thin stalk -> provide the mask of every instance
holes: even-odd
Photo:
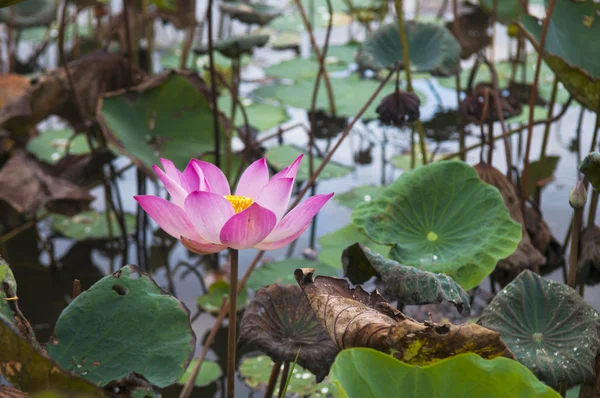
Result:
[[[227,398],[235,398],[235,378],[236,356],[236,345],[237,341],[236,336],[236,330],[237,324],[236,320],[237,310],[237,297],[238,291],[237,287],[238,281],[238,250],[234,249],[229,249],[230,255],[230,275],[229,298],[228,338],[227,379]]]
[[[211,89],[211,99],[213,111],[213,122],[215,149],[215,165],[220,168],[220,137],[219,114],[217,96],[215,69],[214,51],[212,25],[212,20],[213,0],[209,0],[208,3],[206,14],[208,33],[208,47]]]
[[[13,4],[10,8],[10,12],[9,21],[7,32],[7,50],[8,54],[7,61],[7,73],[12,73],[15,61],[15,53],[14,55],[15,50],[13,46],[14,43],[13,38],[14,27],[15,7]],[[66,1],[65,4],[66,7]]]
[[[562,397],[566,397],[567,389],[567,384],[565,381],[561,381],[559,387],[559,392],[561,396]]]
[[[598,191],[594,189],[593,190],[592,192],[590,206],[588,216],[588,220],[587,224],[588,228],[594,226],[595,224],[595,220],[597,211],[598,203]]]
[[[569,262],[568,286],[575,288],[576,279],[577,271],[577,266],[579,243],[579,239],[580,231],[582,226],[582,222],[583,208],[579,208],[574,210],[573,225],[571,233],[572,233],[571,240]]]
[[[552,117],[556,100],[558,89],[558,83],[559,81],[557,77],[555,76],[552,88],[550,100],[548,107],[547,117],[549,118]],[[541,151],[540,158],[545,158],[546,156],[547,147],[549,139],[549,135],[551,127],[551,123],[546,123],[544,133]]]
[[[129,12],[129,6],[127,1],[123,0],[122,4],[123,10],[123,14],[125,30],[126,44],[126,48],[129,64],[130,80],[133,76],[133,69],[134,65],[137,65],[137,54],[134,54],[134,45],[132,41],[132,35],[130,23]]]
[[[178,398],[188,398],[193,390],[194,383],[201,368],[204,359],[214,339],[227,312],[226,310],[228,301],[226,297],[223,297],[221,309],[205,342],[200,353],[197,358],[197,361],[190,376],[180,394]]]
[[[79,279],[74,279],[73,283],[72,294],[72,299],[74,299],[80,295],[82,290],[81,289],[81,283]]]
[[[410,61],[408,42],[404,23],[403,0],[394,0],[397,16],[397,20],[401,44],[402,45],[403,61],[406,75],[407,91],[414,94],[414,89],[412,85],[412,81]],[[423,127],[421,121],[417,119],[415,125],[419,134],[419,140],[424,165],[428,164],[426,142]]]
[[[528,132],[524,157],[524,167],[522,176],[521,203],[521,210],[524,216],[525,212],[525,205],[527,197],[527,190],[529,166],[529,160],[531,149],[532,137],[533,133],[534,111],[535,101],[541,68],[541,64],[545,49],[546,38],[555,3],[555,0],[549,0],[548,3],[546,13],[546,17],[543,22],[537,57],[536,66],[532,88],[529,101],[529,109]]]
[[[143,33],[146,39],[147,50],[148,58],[147,69],[148,73],[153,73],[154,71],[152,58],[154,47],[154,20],[148,17],[149,0],[142,0],[142,15]]]
[[[288,376],[290,372],[290,362],[285,362],[284,365],[281,375],[280,383],[279,388],[279,396],[283,398],[283,392],[287,383]]]
[[[289,384],[293,375],[293,372],[297,363],[300,352],[302,347],[300,346],[297,351],[297,353],[288,376],[287,376],[285,384],[282,389],[280,387],[280,398],[284,398],[286,394]],[[282,383],[283,381],[283,376],[282,378]]]
[[[320,65],[324,65],[324,57],[321,53],[315,39],[313,32],[312,25],[307,17],[306,12],[302,3],[300,0],[294,0],[299,11],[304,24],[310,39],[311,45],[317,59]],[[330,113],[335,116],[336,114],[336,110],[335,101],[329,75],[325,67],[323,70],[323,76],[328,96],[329,103]]]
[[[265,393],[264,398],[272,398],[272,397],[274,393],[275,387],[281,368],[282,363],[280,362],[275,362],[273,366]]]
[[[180,69],[187,69],[187,63],[193,42],[196,25],[197,25],[195,21],[188,29],[187,35],[185,40],[183,44],[182,53],[180,60],[180,66],[179,64]]]
[[[460,29],[459,15],[458,8],[458,0],[452,0],[453,12],[454,21],[453,22],[453,28],[457,35]],[[459,149],[462,153],[461,156],[461,160],[464,161],[466,160],[466,154],[463,152],[465,147],[465,131],[463,126],[459,124]],[[457,107],[460,106],[461,98],[460,99],[461,91],[461,74],[457,73],[455,76],[456,96],[457,100]],[[459,121],[460,117],[457,112],[457,121]]]
[[[235,124],[236,111],[239,100],[239,87],[241,76],[241,67],[240,58],[238,57],[231,60],[231,65],[233,80],[232,89],[232,97],[230,117],[233,123]],[[225,150],[226,160],[225,175],[229,178],[231,177],[232,157],[232,148],[233,128],[228,131],[226,135],[226,141]],[[245,134],[249,134],[248,130]]]

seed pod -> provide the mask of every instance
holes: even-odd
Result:
[[[383,98],[376,111],[379,116],[380,122],[385,125],[393,125],[399,127],[408,122],[412,122],[419,119],[420,115],[420,100],[416,94],[398,90],[393,93]]]

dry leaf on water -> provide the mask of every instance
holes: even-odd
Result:
[[[286,285],[274,284],[262,288],[257,291],[254,298],[248,306],[241,322],[239,341],[244,344],[251,344],[255,345],[275,362],[294,362],[299,349],[298,361],[299,365],[315,374],[319,383],[327,375],[338,351],[336,346],[315,316],[302,290],[296,285]]]
[[[519,197],[513,184],[509,179],[492,166],[482,163],[474,166],[481,180],[495,187],[499,190],[510,213],[511,217],[522,225],[522,237],[516,251],[506,258],[499,261],[496,267],[504,270],[520,270],[542,265],[546,263],[546,258],[533,246],[530,236],[526,229],[521,210]]]
[[[314,269],[305,268],[295,270],[296,280],[304,292],[315,314],[340,350],[353,347],[367,347],[391,354],[398,359],[409,364],[420,365],[430,364],[445,358],[468,352],[473,352],[485,358],[505,357],[514,359],[513,354],[502,341],[499,334],[481,326],[470,323],[461,325],[437,324],[429,322],[421,323],[409,318],[386,302],[378,292],[367,293],[359,286],[352,290],[344,279],[320,276],[313,279]]]

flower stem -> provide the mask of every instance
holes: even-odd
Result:
[[[280,362],[275,362],[272,368],[272,370],[265,393],[264,397],[267,398],[272,398],[275,388],[276,384],[281,368],[282,363]]]
[[[227,398],[234,398],[235,394],[234,390],[235,386],[236,347],[236,333],[237,297],[238,267],[238,250],[234,249],[230,249],[230,279],[229,302],[228,335],[228,356],[227,361],[228,365],[227,370]]]
[[[583,208],[579,208],[574,210],[573,224],[571,240],[571,244],[569,260],[568,286],[575,288],[577,269],[578,252],[579,244],[579,236],[582,223]]]

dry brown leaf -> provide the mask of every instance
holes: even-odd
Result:
[[[167,21],[174,25],[178,29],[186,29],[196,23],[195,16],[196,0],[174,0],[175,6],[174,10],[158,9],[153,16]]]
[[[476,85],[466,97],[459,105],[459,114],[467,120],[478,125],[485,123],[500,121],[495,100],[494,89],[492,84],[483,82]],[[522,110],[521,104],[511,97],[505,97],[499,91],[500,106],[504,120],[521,114]]]
[[[29,397],[29,395],[15,388],[7,386],[4,386],[0,385],[0,397],[5,398],[24,398]]]
[[[525,211],[525,225],[531,239],[533,246],[546,258],[546,262],[544,266],[541,270],[541,274],[547,274],[564,265],[565,261],[563,249],[561,244],[552,234],[548,225],[544,220],[540,211],[530,206],[526,206]]]
[[[39,209],[45,206],[48,211],[68,216],[72,216],[86,209],[94,198],[88,191],[66,180],[51,175],[42,163],[32,157],[19,153],[9,159],[0,171],[0,202],[4,201],[20,215],[31,216],[37,213]]]
[[[458,30],[455,30],[454,21],[450,21],[445,25],[459,43],[461,47],[461,58],[466,59],[484,48],[490,44],[491,38],[487,32],[489,28],[491,20],[491,16],[483,11],[477,6],[469,3],[465,3],[469,6],[467,10],[458,17]]]
[[[502,196],[512,218],[522,226],[522,237],[516,251],[508,257],[499,261],[497,267],[504,270],[520,270],[542,265],[546,263],[546,258],[533,245],[529,234],[525,227],[523,216],[521,211],[520,200],[515,188],[511,181],[493,166],[481,163],[474,166],[481,180],[499,189]]]
[[[69,90],[70,86],[64,68],[60,68],[47,74],[31,79],[31,84],[28,90],[5,106],[0,111],[0,126],[15,134],[26,134],[40,122],[50,115],[58,115],[71,123],[75,131],[82,131],[86,123],[80,119],[77,107]],[[128,61],[117,55],[98,50],[68,64],[80,101],[85,121],[89,122],[94,119],[99,97],[107,92],[121,89],[140,82],[147,76],[136,67],[131,74]]]
[[[420,365],[430,364],[445,358],[469,352],[475,353],[485,358],[505,357],[514,359],[513,354],[502,341],[499,334],[481,326],[471,323],[461,325],[437,324],[430,322],[420,323],[406,316],[388,303],[377,291],[370,294],[364,291],[360,286],[351,289],[346,280],[330,277],[319,276],[313,280],[314,269],[296,269],[295,274],[297,282],[303,290],[315,314],[340,350],[353,347],[367,347],[391,354],[398,359],[409,364]]]
[[[21,75],[9,74],[2,74],[0,77],[0,108],[1,108],[23,95],[27,91],[30,86],[30,79],[26,77]]]

